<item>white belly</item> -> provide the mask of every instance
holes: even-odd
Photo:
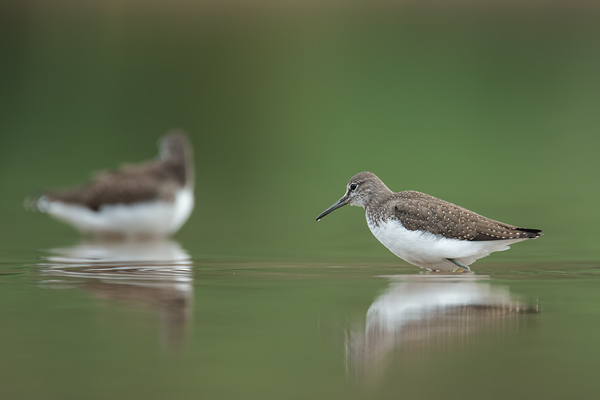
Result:
[[[41,211],[46,212],[55,218],[71,225],[81,232],[102,235],[109,235],[114,234],[128,236],[165,236],[176,232],[188,219],[194,207],[194,196],[191,189],[186,188],[178,191],[173,202],[159,200],[140,203],[107,205],[101,206],[98,211],[94,211],[84,206],[49,200],[43,197],[38,202],[38,207]]]
[[[465,265],[469,265],[478,259],[486,256],[493,252],[507,250],[511,244],[522,241],[527,239],[520,239],[496,241],[466,241],[455,239],[447,239],[440,235],[436,235],[426,232],[412,231],[408,230],[398,221],[391,220],[387,222],[380,222],[379,225],[369,222],[369,227],[374,236],[395,255],[412,264],[424,268],[438,270],[455,270],[457,266],[446,259],[450,258],[454,259]]]

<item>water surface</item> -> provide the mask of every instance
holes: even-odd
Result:
[[[168,398],[397,398],[399,394],[411,398],[467,398],[590,397],[600,388],[593,376],[599,353],[596,336],[600,327],[599,292],[599,263],[554,263],[544,264],[478,263],[477,274],[428,274],[404,264],[338,264],[226,260],[193,260],[177,241],[132,244],[87,242],[41,251],[35,263],[19,265],[13,262],[3,267],[0,341],[3,345],[3,395],[8,398],[105,398],[124,395],[154,399]]]

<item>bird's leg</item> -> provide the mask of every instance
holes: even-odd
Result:
[[[448,258],[447,259],[447,260],[453,263],[463,270],[463,272],[471,272],[470,268],[468,266],[461,263],[454,259]]]

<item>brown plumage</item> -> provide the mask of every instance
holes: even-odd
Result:
[[[399,220],[407,230],[413,230],[425,231],[448,238],[475,241],[536,238],[541,235],[541,230],[535,229],[522,228],[493,220],[461,207],[427,194],[415,191],[405,191],[394,194],[389,200],[393,208],[393,216]]]
[[[103,171],[95,175],[91,182],[82,186],[47,192],[45,195],[48,200],[82,205],[96,212],[102,205],[119,204],[129,204],[156,200],[173,201],[175,191],[193,180],[191,146],[186,135],[180,132],[173,132],[163,138],[160,145],[162,158],[140,164],[125,165],[115,171]]]
[[[541,230],[522,228],[490,219],[461,207],[429,195],[414,191],[392,192],[377,176],[370,172],[362,172],[352,177],[347,185],[345,195],[317,217],[317,221],[343,205],[352,205],[362,207],[365,211],[369,227],[374,236],[392,252],[409,263],[428,269],[445,270],[453,269],[457,266],[467,271],[469,264],[496,251],[507,250],[511,244],[541,236]]]
[[[39,198],[28,202],[30,206],[48,214],[58,220],[71,225],[83,234],[129,238],[144,237],[160,237],[175,233],[188,219],[194,207],[194,173],[192,147],[187,135],[182,132],[174,131],[163,137],[159,142],[159,156],[156,160],[134,165],[126,165],[117,170],[98,173],[90,182],[82,186],[61,190],[49,191]]]

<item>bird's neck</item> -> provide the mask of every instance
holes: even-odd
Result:
[[[377,188],[371,192],[371,194],[368,199],[365,203],[364,208],[367,212],[371,212],[381,208],[381,207],[393,193],[390,189],[384,185],[381,187]]]
[[[180,185],[187,187],[193,187],[194,179],[194,170],[193,163],[188,160],[169,160],[164,163],[175,177],[178,181]]]

